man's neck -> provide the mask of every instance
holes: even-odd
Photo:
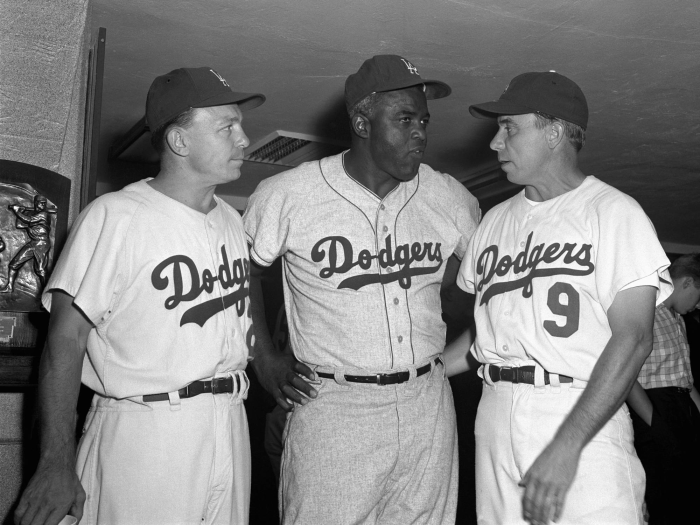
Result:
[[[525,187],[525,196],[532,201],[542,202],[552,199],[569,192],[579,187],[586,179],[586,175],[577,168],[570,168],[570,169],[557,172],[556,170],[549,170],[542,175],[538,180]]]
[[[193,177],[183,173],[173,170],[161,170],[161,172],[153,179],[148,182],[151,187],[157,191],[195,210],[204,214],[208,213],[216,207],[216,203],[214,199],[214,193],[217,186],[203,186],[192,183]]]
[[[368,155],[363,155],[357,148],[353,148],[345,154],[343,160],[346,173],[355,180],[382,199],[401,183],[400,182],[381,170],[372,162]]]

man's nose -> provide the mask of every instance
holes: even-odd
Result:
[[[490,143],[490,148],[495,151],[499,151],[499,150],[503,149],[503,145],[502,132],[503,131],[499,130],[494,137]]]
[[[236,146],[242,149],[244,149],[249,146],[250,142],[249,143],[249,139],[243,130],[241,128],[241,131],[236,141]]]
[[[427,139],[427,131],[426,127],[422,124],[417,124],[419,125],[415,126],[412,132],[412,138],[414,139],[418,139],[422,141],[426,141]]]

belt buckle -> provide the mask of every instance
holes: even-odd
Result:
[[[499,376],[501,380],[507,381],[516,384],[518,383],[517,372],[517,367],[499,367]]]
[[[230,375],[229,377],[215,378],[211,380],[211,392],[213,396],[217,394],[226,392],[227,382],[229,381],[233,381],[233,379]],[[233,389],[233,384],[231,384],[231,392]]]
[[[384,374],[378,373],[374,375],[376,375],[376,384],[379,385],[383,385],[382,381],[381,381]]]

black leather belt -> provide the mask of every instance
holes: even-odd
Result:
[[[364,376],[349,375],[345,375],[345,380],[349,382],[360,383],[383,385],[402,384],[410,379],[410,371],[401,371],[403,372],[377,374]],[[416,369],[416,377],[421,376],[430,371],[431,367],[431,363]],[[323,378],[334,379],[334,374],[321,372],[315,372],[318,376]],[[440,358],[435,358],[436,365],[440,362]]]
[[[217,394],[224,393],[230,393],[234,391],[234,379],[231,375],[227,377],[218,378],[208,381],[196,381],[177,391],[180,398],[190,398],[205,393]],[[168,393],[158,393],[160,394],[144,395],[143,402],[168,401],[169,397]]]
[[[535,366],[509,367],[500,367],[493,365],[488,365],[488,372],[489,376],[493,382],[504,381],[515,383],[535,384]],[[559,375],[559,379],[560,383],[572,383],[574,378],[563,375]],[[549,374],[546,370],[544,373],[544,385],[550,384]]]

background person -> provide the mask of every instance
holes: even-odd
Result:
[[[673,293],[655,309],[652,351],[642,367],[627,400],[632,410],[635,448],[644,467],[647,482],[645,496],[651,525],[688,523],[693,522],[697,507],[695,499],[700,492],[700,486],[697,475],[682,475],[682,471],[697,473],[700,466],[700,413],[697,406],[700,396],[694,386],[690,360],[690,350],[682,317],[697,308],[700,302],[700,253],[681,255],[668,268],[674,285]]]

